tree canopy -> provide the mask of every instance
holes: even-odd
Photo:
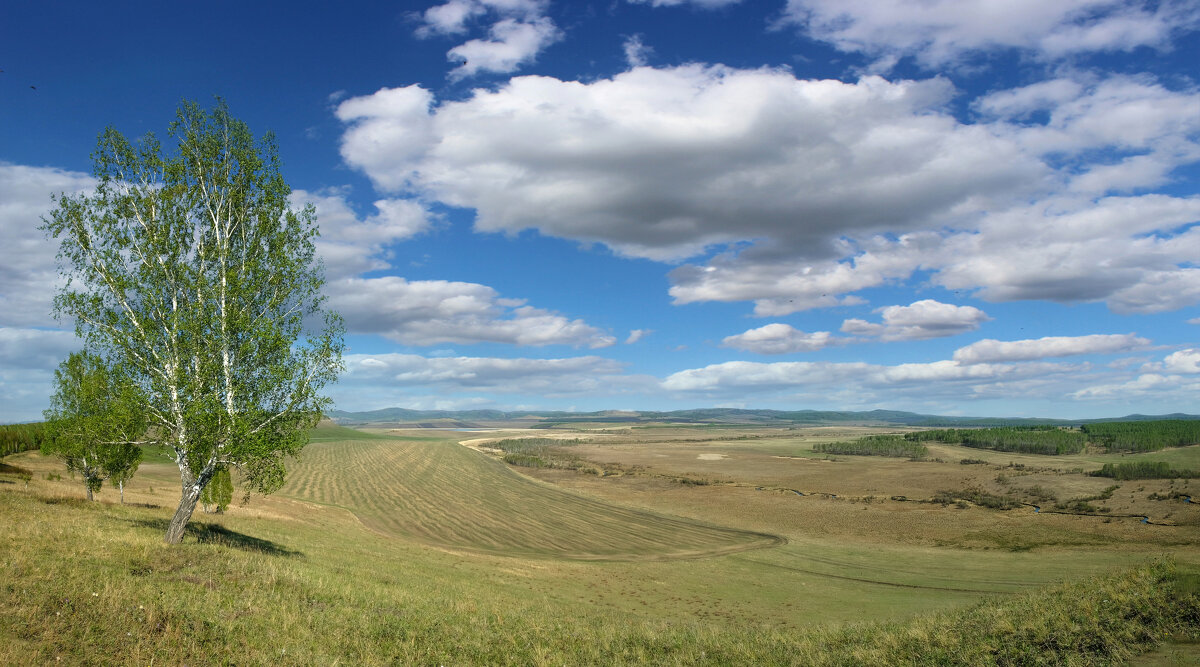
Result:
[[[43,440],[42,451],[62,458],[71,472],[81,474],[89,501],[107,479],[126,481],[133,475],[142,460],[141,442],[146,431],[146,422],[141,407],[143,401],[138,388],[119,373],[108,367],[102,358],[86,352],[74,352],[55,371],[56,392],[51,398],[51,407],[46,412],[48,437]]]
[[[95,191],[74,196],[58,195],[44,229],[60,243],[59,259],[67,281],[54,300],[58,317],[72,318],[86,347],[137,385],[149,436],[166,447],[181,471],[181,501],[166,534],[166,542],[179,542],[202,491],[219,468],[237,466],[246,489],[269,494],[284,483],[284,459],[299,452],[328,401],[320,391],[342,368],[343,329],[340,317],[324,308],[323,271],[313,248],[318,229],[313,207],[293,211],[273,138],[269,134],[259,139],[220,102],[209,111],[185,102],[168,128],[170,151],[151,133],[133,142],[112,127],[104,131],[92,156]]]

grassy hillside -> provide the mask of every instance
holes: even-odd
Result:
[[[462,434],[417,432],[406,438],[374,436],[325,425],[295,465],[285,493],[234,506],[224,516],[198,513],[183,546],[163,546],[161,536],[180,492],[174,465],[149,460],[125,490],[127,506],[107,487],[92,504],[56,461],[32,452],[10,456],[0,474],[0,566],[0,664],[86,663],[411,664],[1114,664],[1169,637],[1195,638],[1200,625],[1194,528],[1098,519],[884,500],[893,492],[919,497],[957,475],[988,482],[1001,468],[859,456],[836,462],[798,456],[814,443],[793,431],[710,433],[703,429],[653,429],[594,435],[598,442],[571,449],[648,473],[601,477],[560,470],[538,471],[549,483],[521,476],[494,459],[456,444]],[[1168,489],[1168,481],[1118,492],[1155,505],[1155,518],[1190,518],[1192,504],[1143,498]],[[1044,485],[1103,484],[1108,480],[1046,472],[1035,477]],[[671,481],[674,472],[746,481],[695,486]],[[814,441],[846,439],[846,433],[817,430]],[[787,543],[763,549],[765,535],[781,535]],[[14,466],[32,471],[28,488]],[[786,488],[832,492],[800,496]],[[1166,551],[1178,560],[1153,561]]]
[[[780,544],[783,540],[771,535],[707,525],[590,500],[523,477],[494,460],[447,440],[356,439],[313,442],[307,447],[300,462],[291,469],[287,485],[278,494],[346,509],[372,530],[446,548],[508,555],[607,560],[702,557]]]
[[[845,627],[796,629],[762,625],[751,619],[652,619],[600,608],[582,607],[536,589],[507,573],[506,560],[463,560],[429,554],[402,541],[353,530],[343,515],[311,514],[286,520],[246,517],[227,525],[200,520],[181,547],[161,544],[164,514],[152,508],[106,505],[20,492],[0,488],[0,516],[8,533],[0,548],[6,576],[0,587],[0,661],[4,664],[221,664],[793,664],[1112,664],[1169,637],[1195,638],[1200,619],[1195,577],[1162,562],[1094,580],[996,600],[953,612],[921,616],[898,623],[858,623]]]

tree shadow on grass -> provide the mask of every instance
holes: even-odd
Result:
[[[195,539],[198,543],[221,545],[246,551],[254,551],[275,556],[302,557],[303,553],[297,550],[293,550],[272,541],[237,532],[218,524],[208,524],[193,521],[188,524],[183,540]],[[131,521],[134,526],[151,528],[164,534],[169,524],[167,519],[143,519]]]

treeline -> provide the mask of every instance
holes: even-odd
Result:
[[[1200,443],[1200,420],[1161,420],[1163,421],[1098,423],[1083,425],[1081,429],[1092,443],[1105,447],[1109,452],[1139,452],[1156,451],[1168,447],[1177,447]]]
[[[1060,455],[1080,453],[1089,444],[1102,447],[1111,453],[1156,451],[1164,448],[1200,444],[1200,420],[1162,420],[1156,421],[1113,422],[1087,424],[1077,430],[1054,426],[1027,426],[969,429],[938,429],[906,433],[904,438],[912,442],[940,442],[990,450],[1031,454]]]
[[[1082,432],[1051,426],[1033,426],[1029,427],[1010,427],[975,429],[943,429],[905,433],[905,439],[915,442],[934,441],[996,451],[1051,455],[1072,454],[1082,452],[1087,443],[1087,438]]]
[[[859,438],[853,441],[847,441],[815,444],[813,448],[815,452],[832,454],[915,458],[923,458],[927,453],[927,448],[923,445],[907,440],[903,435],[872,435]]]
[[[45,423],[31,423],[28,424],[0,425],[0,457],[20,452],[40,449],[46,438]]]
[[[1091,476],[1111,478],[1117,480],[1168,479],[1200,478],[1200,471],[1191,470],[1175,469],[1165,462],[1143,462],[1119,463],[1105,463],[1100,470],[1091,472]]]

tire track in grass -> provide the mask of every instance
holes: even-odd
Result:
[[[742,560],[759,565],[819,577],[887,587],[976,594],[997,594],[994,590],[915,584],[850,576],[812,570],[795,566],[743,557]]]

